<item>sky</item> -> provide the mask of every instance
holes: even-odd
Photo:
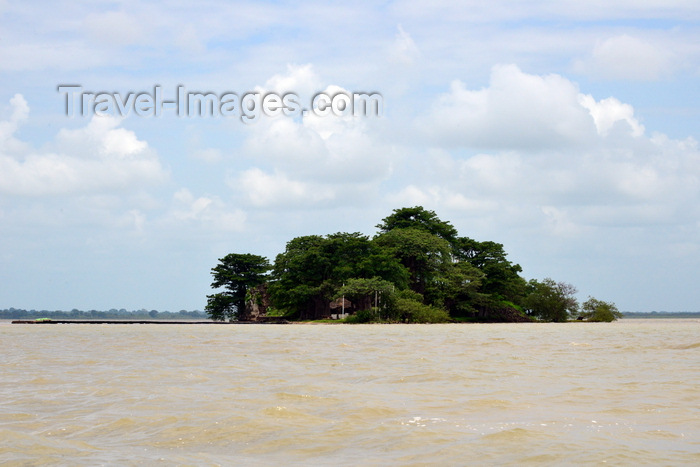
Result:
[[[551,278],[576,285],[580,301],[590,296],[613,302],[623,311],[700,311],[700,148],[700,5],[694,0],[596,0],[508,1],[270,2],[22,1],[0,0],[0,308],[63,310],[111,309],[202,310],[211,291],[211,268],[227,253],[254,253],[273,260],[294,236],[356,231],[373,237],[378,223],[396,208],[420,205],[453,224],[461,236],[502,243],[510,260],[521,265],[525,279]],[[382,115],[263,115],[251,122],[233,115],[181,115],[167,107],[157,115],[107,110],[67,113],[62,85],[77,85],[83,92],[125,96],[160,91],[165,100],[175,98],[178,89],[226,94],[294,93],[305,110],[316,93],[380,93]]]

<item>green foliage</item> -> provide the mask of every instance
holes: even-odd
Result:
[[[402,317],[406,322],[413,323],[440,323],[449,321],[449,315],[446,310],[428,305],[412,299],[398,298],[395,305],[397,314]]]
[[[521,265],[513,264],[508,260],[502,244],[490,241],[480,242],[467,237],[458,237],[453,244],[455,255],[459,260],[467,262],[481,271],[483,275],[480,292],[492,296],[496,300],[520,301],[525,292],[526,284],[525,280],[519,275],[522,271]]]
[[[453,316],[462,316],[473,314],[477,305],[485,301],[485,295],[480,292],[485,275],[482,271],[467,262],[456,262],[448,264],[441,272],[433,283],[426,289],[426,296],[431,304],[444,306]]]
[[[295,311],[303,319],[317,319],[330,314],[329,303],[338,293],[343,284],[353,279],[375,279],[387,281],[397,287],[406,287],[408,282],[408,272],[390,252],[380,247],[365,236],[358,233],[336,233],[325,237],[319,236],[298,237],[288,242],[285,252],[277,256],[272,273],[274,281],[270,287],[271,298],[275,307]]]
[[[208,295],[205,310],[213,321],[233,321],[236,319],[237,309],[234,303],[235,299],[231,294],[223,293],[215,293],[217,294]]]
[[[379,322],[379,315],[374,308],[359,310],[344,320],[348,323],[359,324],[375,322]]]
[[[622,317],[622,313],[618,309],[614,303],[598,300],[590,296],[587,301],[582,304],[581,311],[578,316],[581,319],[594,322],[611,322]]]
[[[223,288],[223,292],[216,293],[207,297],[208,301],[205,310],[209,315],[211,319],[216,321],[235,320],[243,313],[248,289],[264,282],[266,278],[265,274],[270,270],[269,260],[261,256],[250,254],[231,254],[219,259],[219,264],[211,270],[214,280],[211,285],[212,289]]]
[[[266,314],[267,317],[275,317],[291,319],[295,318],[294,313],[293,311],[287,310],[278,309],[273,307],[271,307],[267,309]]]
[[[403,299],[412,300],[421,303],[423,302],[423,296],[420,294],[410,289],[403,289],[405,290],[395,291],[395,299]]]
[[[556,282],[549,278],[545,278],[541,283],[533,279],[529,283],[529,293],[524,302],[524,308],[533,316],[545,321],[564,322],[568,320],[572,314],[576,313],[578,309],[578,304],[574,294],[577,292],[575,287],[570,284],[562,282]]]
[[[294,238],[288,242],[284,252],[277,255],[270,276],[264,274],[271,268],[266,259],[253,255],[228,255],[212,272],[216,278],[211,287],[226,289],[208,297],[207,311],[213,319],[234,319],[246,304],[246,291],[266,280],[267,293],[248,297],[260,305],[264,295],[268,313],[306,320],[330,317],[332,300],[343,296],[352,302],[355,313],[347,322],[442,322],[450,317],[491,322],[540,320],[549,321],[565,321],[578,310],[574,286],[549,279],[527,282],[520,274],[523,268],[509,260],[502,244],[459,236],[453,225],[440,219],[434,212],[417,206],[395,210],[378,225],[379,233],[372,239],[359,233],[337,233],[324,236],[311,235]],[[581,315],[593,320],[617,317],[614,305],[602,303]]]
[[[450,246],[447,241],[424,230],[415,228],[396,228],[378,236],[373,240],[376,244],[388,250],[408,269],[410,276],[409,287],[416,292],[424,294],[432,281],[442,273],[451,262]]]
[[[395,209],[391,215],[383,219],[382,223],[376,226],[382,233],[386,233],[396,229],[408,229],[408,228],[421,230],[450,242],[451,242],[457,237],[457,231],[449,222],[441,221],[433,211],[426,210],[421,206],[407,208]]]
[[[391,309],[393,306],[395,286],[390,282],[377,277],[369,279],[359,278],[349,279],[348,283],[341,287],[336,294],[334,298],[346,297],[357,309],[361,310],[370,309],[374,303],[379,304],[378,308],[383,309]]]
[[[487,306],[487,311],[482,318],[481,321],[492,322],[528,322],[535,321],[533,317],[527,315],[521,307],[509,301],[490,301]]]
[[[352,317],[351,322],[363,323],[368,322],[400,322],[433,323],[449,321],[449,314],[445,310],[422,303],[423,297],[418,293],[408,289],[397,292],[392,284],[377,278],[372,279],[353,279],[339,291],[339,295],[344,295],[360,308]],[[375,302],[379,305],[375,307],[370,305]]]

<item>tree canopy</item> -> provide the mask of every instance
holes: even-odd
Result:
[[[214,278],[212,287],[225,289],[208,297],[207,311],[214,320],[239,319],[245,308],[248,289],[264,282],[272,313],[292,319],[319,319],[331,316],[334,303],[341,297],[349,302],[356,321],[437,322],[447,320],[508,321],[565,321],[573,317],[591,320],[606,320],[620,315],[613,303],[588,300],[580,314],[574,286],[548,278],[527,281],[521,276],[522,268],[508,259],[503,244],[492,241],[480,241],[461,236],[450,222],[443,221],[432,211],[417,207],[396,209],[377,226],[378,232],[373,238],[357,232],[302,236],[291,239],[271,265],[265,257],[248,254],[229,254],[212,271]]]
[[[386,233],[396,229],[403,229],[412,228],[425,231],[431,234],[449,242],[453,241],[457,235],[457,231],[449,222],[441,221],[435,213],[425,209],[421,206],[407,208],[395,209],[391,215],[383,219],[381,223],[376,226],[382,233]]]
[[[239,254],[231,253],[219,259],[219,264],[212,269],[213,280],[211,287],[215,289],[224,288],[223,292],[216,293],[208,296],[207,304],[205,309],[212,319],[218,321],[232,320],[240,318],[245,309],[245,300],[248,289],[264,282],[266,273],[270,268],[269,260],[261,256],[250,254]]]
[[[393,229],[374,238],[374,243],[391,253],[408,270],[410,277],[410,285],[412,289],[421,294],[425,294],[426,290],[445,269],[451,262],[449,242],[424,230],[413,227]]]
[[[581,309],[578,315],[578,319],[596,322],[610,322],[623,317],[614,303],[602,301],[592,297],[589,297],[587,301],[582,304]]]
[[[565,322],[577,312],[578,308],[578,304],[574,294],[578,291],[573,285],[562,282],[556,282],[550,278],[546,278],[540,282],[532,279],[529,283],[529,293],[524,301],[524,305],[530,314],[544,321]]]
[[[407,270],[391,252],[380,247],[368,237],[358,233],[338,233],[326,236],[308,236],[295,238],[288,242],[285,252],[277,255],[272,272],[271,294],[274,305],[281,308],[302,319],[316,319],[326,316],[330,313],[330,302],[340,287],[352,279],[370,279],[376,277],[389,282],[400,288],[406,287],[409,275]]]

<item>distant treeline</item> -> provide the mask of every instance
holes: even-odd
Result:
[[[208,319],[208,315],[205,312],[197,310],[192,311],[182,310],[177,312],[150,310],[143,309],[139,310],[113,309],[106,311],[90,310],[86,311],[75,309],[68,311],[56,310],[52,311],[46,310],[29,310],[10,308],[0,310],[0,319],[31,319],[42,318],[65,319],[79,319],[83,320],[88,319],[122,319],[127,320],[131,319],[138,320],[148,319],[169,320],[179,320]]]
[[[651,319],[678,318],[700,318],[700,311],[695,312],[691,312],[685,311],[683,312],[654,311],[650,312],[623,312],[623,317],[629,319]]]

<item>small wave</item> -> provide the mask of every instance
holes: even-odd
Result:
[[[541,432],[520,427],[509,429],[507,429],[493,433],[488,434],[484,436],[485,439],[494,441],[511,442],[515,442],[524,441],[533,438],[538,438],[546,436]]]
[[[469,406],[472,408],[508,408],[513,405],[510,401],[499,399],[477,399],[479,400],[474,400],[470,402]]]
[[[700,342],[698,342],[696,343],[688,344],[686,345],[674,346],[670,348],[681,350],[688,350],[693,349],[700,348]]]
[[[445,422],[447,419],[437,417],[431,418],[424,418],[420,416],[415,416],[410,419],[404,422],[403,420],[400,425],[412,425],[421,427],[425,427],[429,424],[434,424],[440,422]]]

